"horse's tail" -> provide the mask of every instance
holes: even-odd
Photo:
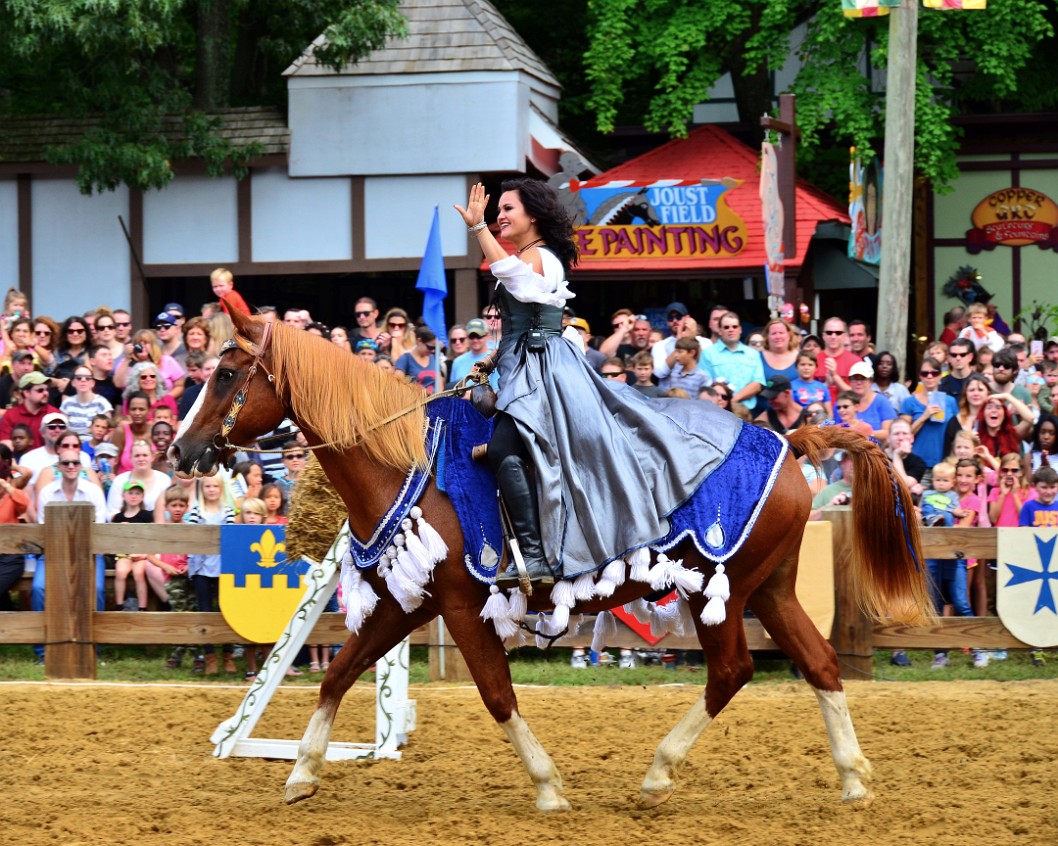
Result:
[[[809,427],[798,428],[786,436],[796,453],[817,466],[821,464],[823,450],[840,449],[850,454],[853,460],[852,502],[854,579],[860,604],[873,617],[887,616],[911,625],[921,625],[930,621],[935,613],[932,605],[916,516],[911,495],[903,481],[893,472],[888,458],[879,446],[851,429],[839,426]]]

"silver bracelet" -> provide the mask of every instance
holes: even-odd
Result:
[[[474,234],[483,229],[487,227],[487,224],[484,220],[474,225],[466,227],[469,234]]]

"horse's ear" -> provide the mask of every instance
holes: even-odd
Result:
[[[225,297],[221,297],[225,304],[227,313],[230,318],[237,333],[247,336],[251,325],[250,319],[235,307],[235,304]]]

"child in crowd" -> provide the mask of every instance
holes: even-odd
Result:
[[[118,554],[116,558],[114,587],[115,603],[120,610],[146,610],[148,602],[148,583],[146,573],[149,558],[154,558],[145,554]],[[153,523],[153,512],[143,508],[145,491],[143,483],[135,479],[131,479],[124,484],[122,494],[122,508],[110,520],[114,523]],[[128,575],[132,573],[136,590],[136,607],[126,606],[125,595]]]
[[[262,486],[260,499],[266,504],[266,518],[264,523],[270,525],[286,525],[288,521],[285,515],[286,505],[284,494],[280,486],[274,483],[270,483]]]
[[[653,359],[650,351],[642,350],[630,358],[635,380],[631,387],[648,398],[654,398],[661,397],[664,393],[653,381]]]
[[[700,389],[708,382],[709,378],[705,372],[699,369],[699,360],[701,349],[696,336],[677,338],[674,350],[675,364],[669,374],[661,379],[658,386],[663,393],[676,388],[686,391],[688,397],[696,397]]]
[[[1011,452],[1002,456],[998,473],[998,484],[990,491],[988,499],[989,519],[994,527],[1018,527],[1021,510],[1026,502],[1036,497],[1036,492],[1028,483],[1024,474],[1022,458],[1018,453]]]
[[[956,520],[963,516],[958,493],[954,490],[956,473],[954,465],[942,462],[933,467],[931,488],[924,491],[921,500],[921,510],[923,521],[928,526],[942,525],[948,527],[955,525]]]
[[[111,430],[111,419],[105,414],[97,414],[91,420],[88,426],[88,435],[87,439],[83,440],[82,448],[91,458],[95,459],[95,450],[101,443],[109,441],[109,437]]]
[[[813,403],[823,403],[828,419],[832,413],[829,392],[825,383],[815,379],[818,358],[815,352],[811,350],[802,350],[797,354],[796,365],[798,378],[791,380],[792,394],[793,398],[801,407],[806,408]]]
[[[980,463],[976,458],[961,458],[955,462],[955,489],[959,497],[959,506],[964,515],[956,525],[962,526],[974,526],[989,525],[986,504],[987,496]],[[986,579],[986,569],[978,559],[966,559],[967,596],[975,616],[988,616],[988,593]]]
[[[265,523],[268,516],[268,512],[267,507],[263,500],[252,496],[247,496],[242,500],[240,515],[240,523],[248,525],[260,525]]]
[[[213,292],[220,302],[221,307],[225,313],[229,314],[229,303],[237,311],[247,316],[251,316],[251,310],[243,298],[234,288],[234,277],[231,271],[221,267],[211,272],[210,279]]]
[[[187,572],[189,555],[177,553],[162,553],[147,566],[148,583],[154,592],[167,603],[171,611],[193,611],[197,609]],[[171,524],[181,524],[190,506],[188,491],[180,485],[175,484],[166,489],[164,495],[164,522]],[[179,669],[187,646],[176,646],[165,663],[168,669]],[[203,672],[202,658],[196,660],[196,672]]]
[[[1054,397],[1058,384],[1058,362],[1048,359],[1044,359],[1035,366],[1043,379],[1044,383],[1037,398],[1041,410],[1050,413],[1054,412]]]
[[[19,423],[14,425],[11,432],[11,446],[14,463],[19,463],[26,452],[30,451],[33,447],[34,438],[30,427],[26,424]]]
[[[1025,457],[1025,470],[1026,476],[1032,474],[1042,466],[1052,466],[1058,468],[1058,421],[1058,417],[1050,413],[1042,413],[1034,426],[1032,444],[1030,450]]]
[[[949,462],[954,463],[959,460],[972,458],[978,461],[982,469],[983,477],[983,483],[988,486],[996,485],[999,462],[987,449],[982,443],[977,433],[969,430],[959,429],[953,436],[951,454],[948,458]],[[988,523],[983,523],[979,525],[988,525]]]
[[[1003,348],[1005,341],[996,331],[988,326],[989,313],[986,304],[976,302],[967,307],[966,315],[969,325],[960,332],[959,337],[971,339],[978,351],[986,347],[996,352]]]
[[[1033,477],[1036,499],[1027,502],[1022,506],[1019,516],[1019,525],[1023,527],[1046,528],[1058,528],[1058,502],[1055,501],[1058,494],[1058,470],[1048,466],[1038,468]]]
[[[197,481],[198,491],[195,503],[184,517],[184,522],[197,524],[218,525],[227,525],[236,523],[234,509],[223,503],[222,480],[216,476],[202,478]],[[191,554],[188,559],[188,571],[199,611],[214,611],[219,609],[219,589],[221,558],[219,554]],[[217,659],[214,644],[207,644],[204,649],[204,675],[214,675],[218,673]],[[223,646],[223,668],[226,673],[236,673],[232,645]]]
[[[857,419],[857,409],[860,398],[857,394],[851,391],[845,391],[838,394],[835,400],[836,420],[869,438],[874,430],[870,423]]]

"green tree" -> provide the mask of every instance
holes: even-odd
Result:
[[[610,131],[618,120],[640,119],[648,129],[684,136],[695,105],[707,100],[709,88],[726,72],[731,71],[741,121],[751,127],[772,104],[768,74],[783,65],[791,48],[791,33],[799,23],[807,23],[807,36],[798,49],[800,69],[792,89],[798,96],[798,122],[802,131],[802,161],[810,166],[813,158],[854,145],[868,155],[879,146],[884,124],[884,94],[873,88],[861,69],[865,58],[876,69],[885,68],[888,33],[887,19],[846,19],[837,0],[590,0],[585,72],[591,87],[590,103],[601,131]],[[1044,56],[1054,54],[1055,6],[1042,0],[991,0],[986,11],[944,12],[924,10],[920,13],[918,84],[916,115],[916,167],[920,176],[942,186],[956,176],[955,154],[961,133],[952,124],[953,115],[997,106],[1015,110],[1055,104],[1054,87],[1041,85]],[[627,115],[625,93],[646,81],[652,91],[644,114]],[[1033,83],[1025,84],[1035,60],[1041,60]]]
[[[173,178],[172,161],[194,157],[204,158],[209,173],[216,175],[230,167],[240,174],[255,148],[236,148],[218,134],[222,122],[210,111],[238,105],[284,105],[286,92],[281,73],[321,33],[328,39],[315,55],[324,65],[336,69],[383,45],[388,37],[406,32],[395,0],[131,0],[0,0],[0,115],[51,115],[84,119],[89,128],[75,142],[48,150],[49,161],[78,166],[77,182],[82,192],[112,190],[121,184],[140,189],[162,188]]]

